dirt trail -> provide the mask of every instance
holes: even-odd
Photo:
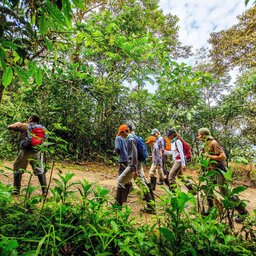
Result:
[[[108,189],[111,195],[115,196],[117,181],[117,167],[111,167],[103,164],[97,163],[86,162],[82,165],[78,165],[63,163],[59,163],[55,165],[53,174],[53,178],[58,178],[58,173],[61,172],[63,176],[66,173],[71,172],[75,174],[72,181],[81,180],[85,179],[92,183],[98,184]],[[243,199],[248,200],[247,205],[247,209],[251,214],[256,207],[256,197],[255,188],[250,187],[239,196]],[[12,167],[12,162],[7,161],[0,163],[0,169],[4,169],[5,176],[1,174],[1,181],[7,184],[13,184],[13,177],[11,169],[6,169]],[[135,214],[140,212],[139,210],[145,203],[138,199],[137,193],[132,193],[128,199],[128,204],[132,209]],[[32,175],[32,180],[31,185],[39,188],[34,192],[40,194],[39,183],[36,176]],[[22,179],[22,188],[25,188],[27,186],[29,178],[29,174],[25,173]],[[196,179],[199,174],[195,171],[188,170],[186,174]],[[157,186],[156,190],[156,194],[161,195],[165,193],[164,189],[160,186]],[[146,178],[148,175],[148,168],[145,168],[145,172]],[[50,173],[48,171],[47,176],[47,180],[49,180]],[[182,184],[182,190],[186,191],[186,189]],[[28,170],[32,170],[29,167]]]

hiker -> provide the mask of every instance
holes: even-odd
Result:
[[[226,171],[227,167],[227,158],[223,149],[221,145],[211,136],[211,131],[207,128],[202,128],[198,130],[198,134],[197,139],[203,142],[203,148],[202,153],[206,158],[210,160],[209,165],[205,171],[207,172],[213,170],[218,171],[218,174],[209,177],[209,181],[213,183],[215,182],[219,185],[219,189],[222,195],[226,195],[227,194],[226,190],[224,186],[226,182],[224,177],[220,170]],[[245,205],[241,202],[239,204],[240,199],[238,197],[234,197],[233,200],[239,203],[237,205],[235,208],[240,215],[236,217],[235,222],[241,223],[245,215],[248,215],[248,211],[245,209]],[[203,214],[208,215],[211,209],[215,205],[213,204],[214,194],[212,186],[208,186],[207,196],[208,208]]]
[[[115,137],[115,143],[114,154],[118,154],[118,161],[119,165],[118,170],[118,176],[120,176],[128,165],[128,160],[127,145],[126,140],[119,135]],[[132,187],[132,183],[131,181],[124,186],[127,188],[127,192],[125,202],[127,201],[127,198],[130,191]]]
[[[184,141],[182,137],[179,135],[177,133],[172,127],[166,134],[169,139],[170,139],[171,143],[171,151],[164,150],[166,154],[172,154],[173,161],[174,163],[169,173],[169,177],[168,177],[171,188],[172,191],[176,183],[175,181],[177,177],[181,178],[188,190],[193,194],[195,193],[192,185],[189,181],[184,178],[183,173],[186,169],[186,157],[184,153],[183,141]]]
[[[163,162],[164,148],[165,143],[163,138],[160,134],[159,130],[155,128],[151,131],[151,136],[154,136],[158,145],[160,154],[160,168],[158,172],[159,174],[159,182],[156,183],[159,185],[163,185],[164,181],[168,181],[166,180],[167,176],[167,173],[164,172]]]
[[[36,115],[32,115],[27,121],[23,123],[21,122],[17,122],[8,126],[8,129],[11,130],[16,131],[21,133],[21,142],[20,142],[18,155],[15,160],[13,167],[14,179],[14,190],[13,195],[19,195],[21,186],[22,175],[26,169],[29,163],[32,167],[34,175],[38,176],[42,191],[42,195],[46,195],[47,191],[47,185],[43,162],[43,154],[28,144],[30,144],[31,133],[32,129],[36,129],[43,133],[44,127],[39,124],[40,118]],[[39,143],[42,143],[42,140],[47,136],[44,134],[44,138],[34,137],[34,141],[39,141]]]
[[[127,189],[126,185],[130,182],[132,178],[137,179],[139,188],[141,189],[143,193],[147,203],[147,207],[146,207],[141,211],[152,214],[155,214],[155,208],[154,197],[146,183],[142,167],[142,163],[139,159],[138,148],[138,143],[135,138],[133,134],[131,134],[129,127],[125,123],[118,128],[118,135],[125,139],[127,143],[128,157],[128,165],[122,173],[118,178],[118,182],[116,200],[118,205],[122,206],[127,196]]]
[[[156,172],[157,170],[160,180],[164,180],[168,187],[169,187],[169,183],[168,180],[164,174],[162,170],[162,158],[160,154],[160,150],[159,145],[156,140],[156,138],[155,136],[151,136],[147,139],[146,144],[147,144],[151,147],[152,157],[152,163],[151,167],[149,171],[150,179],[150,185],[153,191],[155,190],[157,181]]]

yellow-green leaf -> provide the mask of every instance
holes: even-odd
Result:
[[[5,87],[9,85],[12,81],[13,75],[13,71],[11,67],[7,67],[4,72],[2,78],[2,83],[4,87],[5,85]]]

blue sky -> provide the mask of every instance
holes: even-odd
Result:
[[[193,52],[197,49],[203,46],[205,47],[209,46],[207,42],[209,38],[211,32],[216,32],[227,29],[238,22],[236,17],[241,14],[247,9],[251,6],[250,4],[246,7],[243,0],[160,0],[160,7],[165,13],[169,13],[177,15],[180,20],[178,24],[180,28],[179,34],[180,40],[184,45],[189,45],[193,46]]]

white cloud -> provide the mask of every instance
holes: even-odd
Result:
[[[246,7],[243,0],[217,0],[213,1],[191,0],[160,0],[160,8],[162,8],[165,13],[169,13],[174,14],[178,16],[180,20],[178,24],[180,28],[179,34],[180,40],[184,45],[192,45],[194,50],[195,50],[204,46],[209,46],[207,41],[209,38],[211,32],[217,32],[226,29],[230,27],[238,22],[236,16],[240,15],[250,6]]]

